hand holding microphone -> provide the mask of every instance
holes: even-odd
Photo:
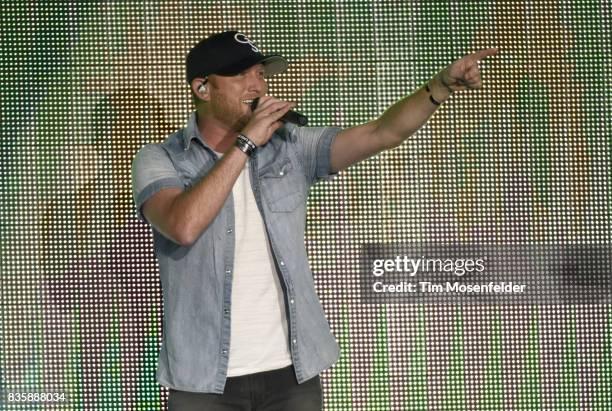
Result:
[[[284,122],[290,122],[299,126],[303,126],[307,125],[308,120],[306,116],[292,110],[290,110],[282,116],[280,120]],[[259,101],[259,97],[252,100],[251,109],[254,112],[258,105]]]
[[[252,115],[249,121],[240,133],[245,136],[253,143],[255,147],[259,147],[267,142],[273,134],[283,123],[281,119],[289,110],[295,107],[296,103],[283,101],[270,96],[265,96],[259,99],[256,109],[252,110]]]

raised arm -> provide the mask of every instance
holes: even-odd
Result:
[[[438,107],[437,103],[442,103],[455,91],[482,88],[482,83],[478,62],[486,57],[496,55],[498,50],[493,48],[478,51],[457,60],[434,76],[429,82],[410,95],[397,102],[390,107],[378,118],[370,122],[343,130],[336,137],[331,149],[331,163],[332,171],[339,171],[376,154],[383,150],[393,148],[398,146],[425,124]]]

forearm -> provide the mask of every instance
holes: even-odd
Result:
[[[217,216],[231,191],[247,160],[248,156],[236,147],[232,147],[201,181],[196,184],[189,190],[176,197],[171,207],[171,219],[173,223],[173,229],[182,244],[192,244]]]
[[[418,90],[389,107],[376,121],[378,135],[385,140],[385,145],[389,147],[394,147],[398,146],[425,124],[438,107],[439,107],[430,100],[430,94],[423,85]],[[451,93],[449,89],[440,81],[440,76],[436,75],[428,82],[432,96],[436,101],[441,103],[447,100]]]
[[[428,82],[430,91],[426,90],[425,85],[409,96],[394,104],[375,120],[343,130],[335,137],[331,150],[331,168],[335,171],[342,170],[381,151],[399,146],[409,137],[425,124],[441,103],[448,99],[453,91],[481,88],[482,84],[478,61],[489,56],[497,54],[497,49],[492,48],[483,50],[467,55],[453,63],[441,71]],[[434,102],[429,98],[433,96]]]

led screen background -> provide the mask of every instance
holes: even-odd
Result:
[[[161,296],[149,229],[136,220],[131,200],[130,165],[135,151],[145,143],[159,141],[184,124],[192,108],[182,62],[192,44],[212,33],[233,27],[247,33],[266,52],[279,52],[291,60],[289,71],[270,80],[270,94],[296,102],[314,125],[352,126],[375,118],[393,102],[410,93],[454,59],[479,48],[498,46],[501,54],[483,63],[484,89],[455,94],[418,133],[400,147],[370,159],[313,188],[309,202],[307,244],[317,289],[343,354],[338,364],[322,376],[326,410],[449,409],[608,409],[612,401],[612,313],[609,305],[508,306],[367,304],[359,298],[358,264],[360,245],[371,242],[413,242],[489,244],[610,244],[611,174],[610,4],[604,1],[500,1],[414,2],[392,1],[56,2],[14,1],[0,5],[2,26],[0,73],[2,102],[1,307],[1,409],[162,409],[168,394],[154,379],[161,325]],[[8,394],[13,393],[65,393],[65,402],[9,403]]]

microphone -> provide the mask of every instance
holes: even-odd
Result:
[[[307,117],[297,112],[290,110],[282,116],[280,120],[285,122],[289,122],[295,124],[299,126],[306,126],[308,121]],[[259,101],[259,97],[252,100],[251,106],[251,110],[254,111],[257,106]]]

